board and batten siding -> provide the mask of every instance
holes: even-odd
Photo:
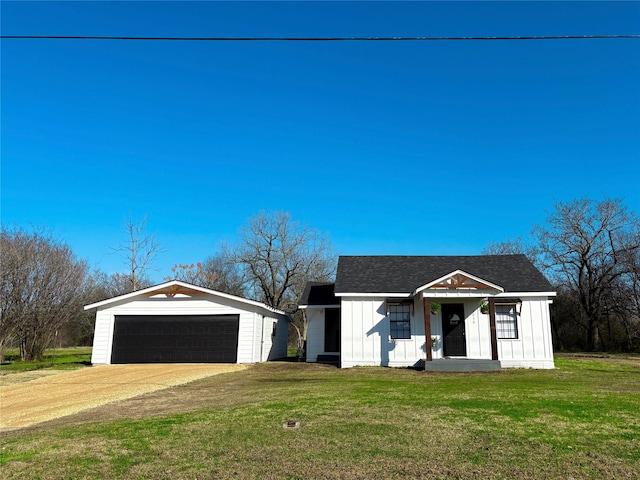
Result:
[[[304,311],[307,318],[307,332],[306,355],[306,362],[317,362],[318,356],[327,353],[324,352],[325,338],[325,308],[308,308]]]
[[[288,322],[283,318],[278,318],[274,316],[266,316],[262,318],[262,336],[261,340],[262,348],[262,354],[261,361],[265,361],[281,359],[287,357],[288,337]],[[275,335],[273,335],[274,329],[275,325]]]
[[[104,308],[97,308],[92,360],[92,364],[110,364],[113,338],[115,315],[239,315],[239,321],[237,363],[253,363],[261,361],[263,317],[257,310],[245,304],[228,299],[206,295],[196,295],[186,298],[160,298],[146,297],[123,301]],[[266,356],[275,358],[286,356],[286,344],[283,349],[281,341],[276,344],[279,351],[268,352]],[[274,318],[278,316],[277,321],[285,325],[281,330],[286,330],[286,320],[283,316],[273,313]]]
[[[422,301],[415,301],[411,319],[411,339],[391,339],[389,319],[386,315],[386,298],[350,297],[341,300],[342,335],[341,352],[341,367],[366,366],[413,366],[426,358],[426,341],[424,329],[424,310]],[[545,297],[522,297],[522,304],[518,306],[518,339],[498,339],[498,358],[504,368],[554,368],[549,311],[549,300]],[[489,315],[480,313],[479,298],[452,296],[431,299],[440,303],[460,303],[464,305],[467,358],[478,359],[492,359]],[[307,345],[308,361],[315,361],[324,345],[324,332],[323,311],[317,309],[309,318],[309,341]],[[440,339],[432,355],[434,361],[443,358],[442,325],[442,315],[431,314],[431,335]]]
[[[94,336],[91,361],[92,364],[106,364],[110,363],[113,332],[114,323],[112,314],[107,310],[102,310],[98,309],[96,313],[96,320],[94,330]]]
[[[341,299],[342,336],[341,345],[341,367],[346,368],[356,366],[377,366],[406,367],[416,365],[420,360],[425,358],[425,343],[424,324],[421,306],[416,303],[411,316],[411,339],[391,339],[389,321],[386,315],[386,298],[356,297],[350,297]]]
[[[554,368],[553,353],[549,311],[549,300],[545,297],[521,297],[522,304],[517,306],[518,339],[498,339],[498,359],[504,368],[514,367],[527,368]],[[455,299],[434,298],[441,304],[452,303],[464,303],[467,358],[480,359],[492,359],[489,314],[481,314],[478,298],[465,300],[461,298]],[[440,314],[431,315],[432,336],[442,336],[442,319]],[[442,358],[442,342],[438,342],[438,349],[433,351],[433,359]]]
[[[521,297],[522,304],[517,306],[519,312],[517,316],[518,328],[518,338],[513,340],[505,339],[498,339],[498,357],[501,362],[502,367],[550,369],[554,368],[553,350],[549,306],[550,302],[547,298],[533,297]]]

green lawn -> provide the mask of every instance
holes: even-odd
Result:
[[[89,365],[91,360],[91,347],[71,347],[73,348],[50,349],[45,351],[45,357],[42,361],[26,362],[20,361],[19,349],[8,349],[5,351],[4,360],[0,365],[0,375],[5,374],[35,370],[46,368],[63,369],[69,369],[80,368]]]
[[[2,433],[2,478],[56,479],[91,478],[187,479],[224,478],[346,479],[367,478],[640,478],[640,358],[563,357],[556,359],[557,370],[506,370],[496,373],[428,373],[402,369],[360,368],[342,370],[326,366],[297,363],[272,363],[256,365],[243,372],[222,375],[101,408],[74,419],[81,425],[64,424],[64,419],[29,430]],[[298,429],[282,429],[286,420],[301,422]]]

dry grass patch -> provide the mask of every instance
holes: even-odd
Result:
[[[234,364],[144,364],[140,365],[105,365],[69,372],[53,377],[41,378],[25,383],[19,383],[0,387],[2,398],[2,416],[0,420],[0,428],[19,428],[82,411],[90,408],[183,384],[208,376],[243,370],[246,366]]]

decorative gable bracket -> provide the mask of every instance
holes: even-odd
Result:
[[[177,284],[173,284],[165,287],[150,291],[145,294],[151,298],[173,298],[190,297],[197,294],[203,293],[192,288]]]
[[[483,290],[489,289],[504,292],[504,289],[498,285],[492,283],[480,278],[467,273],[461,270],[457,270],[417,288],[412,294],[412,296],[417,294],[423,290],[430,289]]]

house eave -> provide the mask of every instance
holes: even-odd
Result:
[[[406,297],[408,298],[412,296],[410,292],[385,292],[375,293],[367,292],[369,293],[361,292],[362,293],[354,292],[343,292],[341,293],[335,293],[335,297],[385,297],[383,298],[391,297],[395,297],[402,298]]]
[[[497,298],[504,297],[553,297],[557,296],[557,293],[552,291],[528,292],[511,291],[507,292],[502,292],[493,296]]]
[[[421,292],[412,292],[408,293],[404,292],[382,292],[378,293],[352,292],[347,292],[335,293],[336,297],[351,297],[384,298],[411,298],[424,291],[423,289]],[[510,291],[498,290],[500,292],[492,294],[485,291],[477,290],[477,295],[473,295],[471,296],[484,297],[496,297],[494,298],[505,297],[519,296],[530,297],[555,297],[557,294],[551,291],[531,292]],[[441,297],[449,296],[445,293],[450,289],[441,288],[430,291],[428,296],[434,297],[443,296]],[[443,295],[437,295],[440,291]],[[327,307],[318,307],[322,309]],[[301,306],[298,308],[306,308]]]
[[[317,309],[336,308],[340,308],[340,304],[327,304],[325,305],[298,305],[298,308],[302,310],[309,309]]]
[[[162,293],[159,291],[173,286],[180,287],[200,293],[219,297],[260,308],[269,312],[287,316],[287,313],[269,306],[261,302],[256,301],[233,295],[202,287],[176,280],[171,281],[156,285],[122,295],[114,297],[84,306],[84,311],[106,306],[134,298],[151,294],[154,292]]]

